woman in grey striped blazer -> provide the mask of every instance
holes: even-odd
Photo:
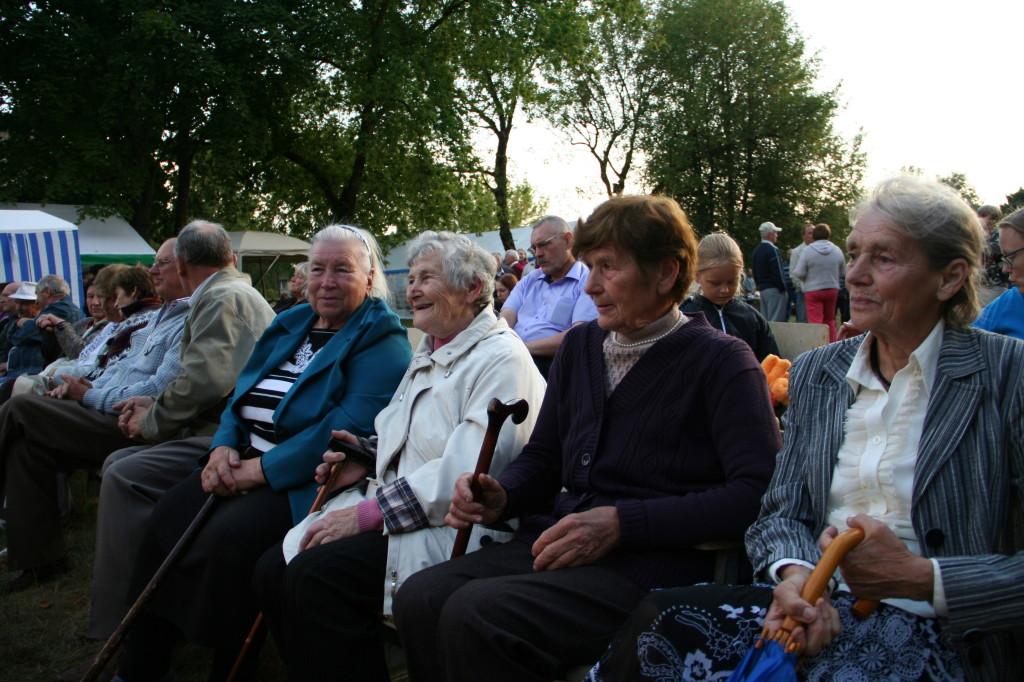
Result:
[[[705,586],[654,593],[643,602],[590,675],[593,680],[717,679],[736,666],[765,624],[774,632],[787,614],[801,623],[793,637],[807,645],[799,676],[806,679],[949,679],[1020,680],[1024,674],[1024,510],[1024,342],[967,328],[978,312],[977,280],[984,245],[975,213],[948,187],[917,178],[900,177],[882,183],[860,208],[847,244],[850,260],[847,276],[854,325],[867,333],[809,352],[798,359],[791,374],[791,404],[784,418],[784,444],[758,520],[746,533],[747,550],[762,584],[746,587]],[[838,531],[848,526],[864,528],[866,539],[844,560],[830,594],[812,605],[798,596],[809,570]],[[863,622],[850,615],[851,594],[884,602]]]

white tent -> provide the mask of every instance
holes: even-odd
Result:
[[[232,249],[239,255],[240,261],[249,256],[275,257],[280,256],[307,256],[310,248],[310,243],[297,238],[273,232],[246,231],[229,232],[232,244]]]
[[[254,286],[269,300],[275,300],[292,273],[291,264],[307,260],[310,247],[309,243],[300,239],[279,233],[254,231],[236,231],[228,233],[231,239],[233,249],[238,257],[238,268],[251,276]]]
[[[19,203],[6,206],[4,208],[41,211],[76,225],[78,229],[81,262],[86,265],[116,262],[130,263],[135,262],[151,263],[155,254],[154,250],[135,230],[127,221],[115,214],[101,218],[87,217],[79,218],[82,206],[65,204],[49,204]]]
[[[0,281],[28,281],[35,282],[45,275],[56,274],[64,278],[70,286],[72,298],[80,305],[83,301],[79,252],[78,230],[74,224],[38,210],[0,210]]]

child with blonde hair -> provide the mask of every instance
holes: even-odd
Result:
[[[702,312],[712,326],[745,341],[752,349],[759,362],[770,354],[779,355],[778,346],[764,317],[753,307],[736,297],[743,271],[743,256],[737,243],[725,232],[716,232],[703,238],[698,245],[698,271],[695,279],[701,291],[683,302],[681,310],[688,313]]]

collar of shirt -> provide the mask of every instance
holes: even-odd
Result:
[[[576,260],[574,263],[564,276],[557,281],[564,279],[573,279],[578,281],[582,280],[587,271],[582,261]],[[540,272],[540,278],[549,284],[555,282],[549,276],[539,269],[534,272]]]
[[[211,280],[218,274],[223,271],[221,270],[210,275],[201,282],[191,294],[191,298],[194,298],[198,300],[202,293],[208,286]]]
[[[901,375],[913,373],[919,371],[923,378],[926,398],[930,397],[930,393],[936,379],[938,359],[944,333],[944,321],[940,319],[926,338],[911,354],[906,367],[900,369],[893,378],[894,385]],[[855,395],[861,387],[876,390],[885,390],[881,382],[871,368],[870,355],[870,345],[873,341],[873,335],[868,333],[858,350],[846,374],[846,378]]]

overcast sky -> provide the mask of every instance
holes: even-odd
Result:
[[[928,175],[946,175],[955,171],[964,173],[983,201],[998,204],[1024,184],[1024,165],[1011,163],[1024,153],[1024,89],[1021,85],[1024,61],[1019,32],[1024,23],[1024,3],[1019,0],[924,1],[914,0],[786,0],[792,19],[807,42],[808,52],[820,57],[820,89],[839,85],[843,108],[836,121],[837,130],[847,139],[863,128],[868,162],[866,181],[868,186],[908,165],[919,167]],[[573,147],[560,135],[541,123],[531,123],[513,132],[510,154],[513,175],[519,180],[527,179],[548,202],[550,211],[570,219],[587,214],[604,198],[595,163],[581,147]]]

